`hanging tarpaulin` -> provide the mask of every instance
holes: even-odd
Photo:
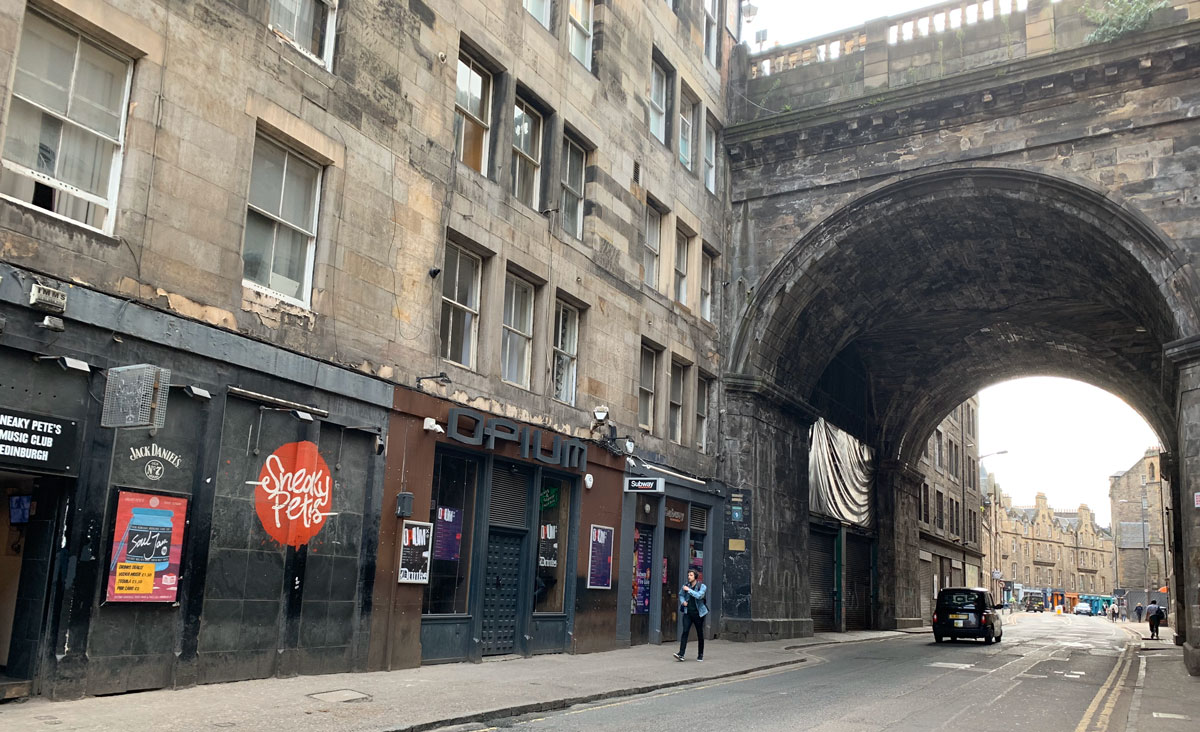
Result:
[[[873,451],[848,434],[820,419],[810,428],[809,484],[810,488],[810,512],[861,526],[870,526],[873,521],[870,499],[870,489],[874,475]]]

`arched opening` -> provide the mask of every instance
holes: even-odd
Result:
[[[765,441],[797,437],[811,420],[823,417],[875,449],[880,468],[875,477],[876,527],[878,626],[895,627],[920,617],[916,531],[910,519],[920,508],[920,483],[912,468],[936,426],[950,411],[989,384],[1032,375],[1060,376],[1089,383],[1120,397],[1146,419],[1168,453],[1177,450],[1179,375],[1163,348],[1199,332],[1193,275],[1172,243],[1136,213],[1084,185],[1030,172],[998,168],[963,168],[916,175],[876,188],[807,231],[759,283],[734,336],[726,389],[732,412],[726,454],[754,454]],[[764,526],[762,559],[785,563],[789,552],[807,556],[810,548],[805,483],[807,456],[772,448],[765,468],[734,459],[730,482],[758,487],[757,500],[774,510],[790,508],[786,485],[805,502],[788,525]],[[786,597],[767,601],[787,607]],[[801,578],[801,595],[811,589]]]

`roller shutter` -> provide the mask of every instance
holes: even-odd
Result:
[[[812,531],[809,540],[809,575],[811,606],[811,613],[815,632],[830,632],[836,630],[834,614],[834,548],[836,535]]]
[[[922,616],[922,621],[924,625],[930,625],[932,617],[933,579],[933,561],[920,560],[920,605]]]
[[[847,536],[846,549],[845,604],[846,630],[864,630],[870,628],[872,573],[871,561],[872,551],[872,542],[868,538]]]

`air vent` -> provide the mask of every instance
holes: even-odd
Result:
[[[693,532],[707,533],[707,526],[708,510],[701,506],[692,505],[689,510],[689,527]]]
[[[634,160],[633,167],[633,183],[639,185],[641,184],[641,167],[640,162]]]
[[[527,528],[526,511],[529,476],[511,466],[497,462],[494,467],[491,488],[489,524],[518,528]]]

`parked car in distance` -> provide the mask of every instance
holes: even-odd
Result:
[[[1075,606],[1073,613],[1077,615],[1083,615],[1090,616],[1094,615],[1092,608],[1088,603],[1080,603]]]
[[[999,611],[1006,606],[994,603],[990,592],[983,588],[945,588],[939,591],[933,616],[933,631],[935,642],[940,643],[946,638],[978,638],[989,644],[1000,641],[1003,635],[1002,622]]]
[[[1025,606],[1025,612],[1044,612],[1045,608],[1044,601],[1040,596],[1034,596],[1026,599]]]

